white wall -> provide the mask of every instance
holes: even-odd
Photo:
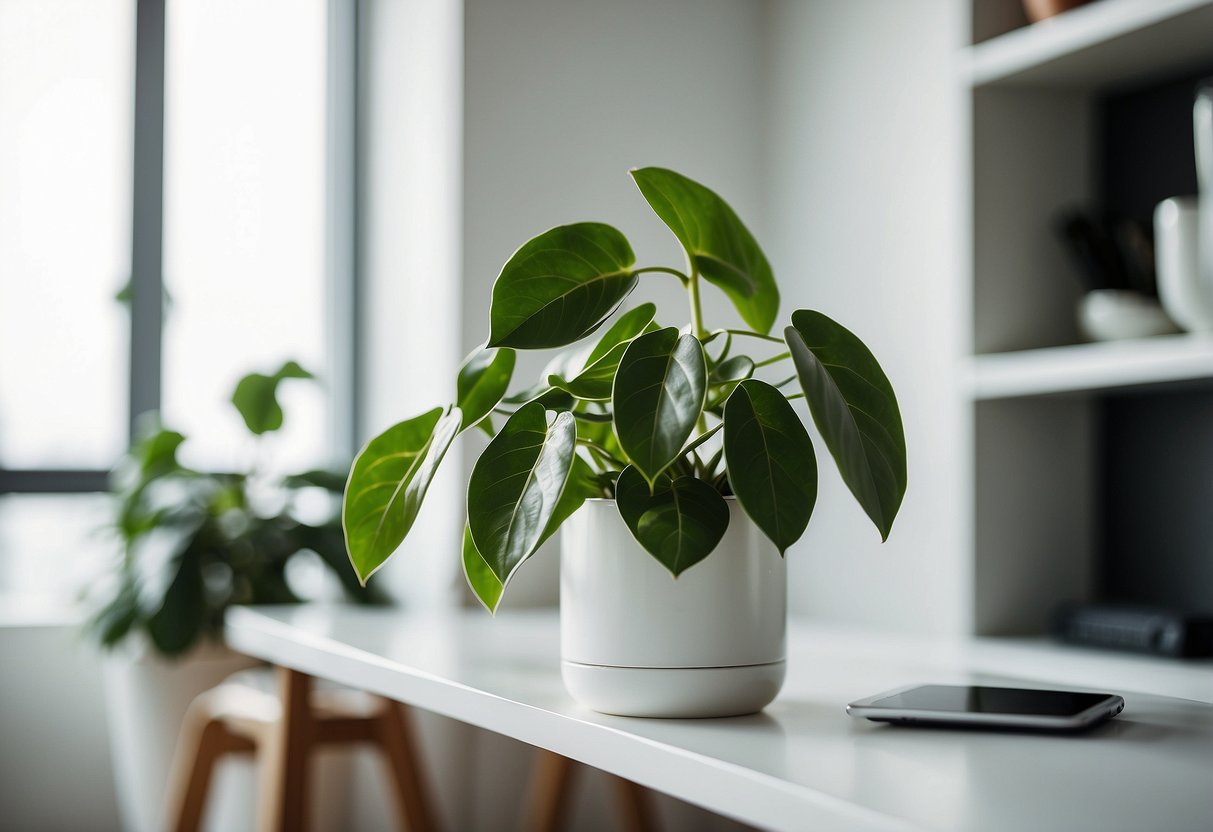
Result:
[[[634,166],[670,166],[717,189],[730,202],[760,239],[764,237],[765,99],[765,6],[746,0],[615,0],[467,0],[466,9],[464,134],[462,347],[467,351],[487,337],[490,289],[502,265],[525,240],[553,226],[585,219],[615,224],[631,240],[640,263],[682,267],[685,261],[676,241],[643,200],[626,172]],[[507,606],[555,602],[555,543],[520,570],[506,597]],[[658,302],[660,322],[681,326],[690,319],[685,294],[672,278],[649,274],[631,298]],[[731,325],[738,320],[723,297],[709,288],[704,297],[708,324]],[[547,352],[520,355],[515,383],[531,383],[551,355]],[[479,449],[468,444],[467,471]]]
[[[784,316],[799,307],[817,308],[856,332],[873,350],[894,385],[902,411],[909,453],[909,485],[901,512],[885,545],[844,487],[821,443],[817,443],[822,472],[818,505],[805,538],[789,552],[793,612],[869,627],[932,632],[963,632],[971,623],[967,530],[972,508],[964,483],[962,448],[970,439],[954,371],[965,340],[957,214],[963,165],[958,88],[951,63],[962,36],[962,4],[956,0],[851,0],[781,0],[770,5],[769,187],[766,193],[767,249],[784,293]]]

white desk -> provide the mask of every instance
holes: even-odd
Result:
[[[843,705],[855,698],[914,682],[1023,681],[1028,663],[1020,652],[902,638],[882,639],[791,624],[788,681],[780,697],[762,714],[722,720],[646,720],[604,716],[580,708],[563,691],[558,668],[558,622],[554,613],[504,614],[494,620],[478,610],[434,616],[342,607],[232,609],[227,617],[227,639],[235,649],[282,666],[363,689],[533,744],[756,826],[783,830],[896,829],[1030,830],[1213,830],[1213,704],[1131,692],[1151,686],[1107,685],[1127,700],[1125,713],[1090,734],[1074,736],[966,732],[884,726],[848,718]],[[1020,677],[989,675],[1003,661]],[[1208,689],[1193,681],[1193,689],[1213,692],[1213,669]]]

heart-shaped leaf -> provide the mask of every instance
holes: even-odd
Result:
[[[631,461],[650,484],[680,453],[702,412],[706,393],[706,365],[702,344],[691,334],[680,336],[677,329],[665,328],[636,338],[627,347],[616,374],[612,399],[616,434],[620,445]]]
[[[642,474],[631,465],[620,473],[616,488],[616,499],[619,512],[636,541],[676,577],[711,554],[725,533],[729,522],[729,510],[724,498],[704,481],[691,477],[660,477],[652,491]]]
[[[557,414],[549,425],[543,404],[532,402],[522,407],[509,418],[475,464],[468,486],[468,523],[474,543],[491,570],[504,585],[518,566],[537,549],[556,511],[575,457],[576,431],[573,415],[567,412]]]
[[[516,353],[510,349],[483,349],[473,352],[465,361],[459,372],[457,380],[457,405],[463,413],[462,431],[480,422],[500,403],[509,385],[515,364]]]
[[[505,265],[494,286],[491,301],[489,346],[528,349],[561,347],[579,340],[597,329],[614,311],[636,285],[637,277],[633,270],[635,258],[629,243],[619,231],[602,223],[580,223],[553,228],[524,244]]]
[[[277,398],[278,387],[284,379],[312,379],[312,374],[293,361],[287,361],[272,375],[253,373],[246,375],[238,382],[231,399],[251,432],[258,435],[277,430],[283,426],[284,414]]]
[[[746,323],[756,331],[768,333],[776,318],[779,305],[779,295],[769,263],[752,235],[729,205],[710,189],[671,170],[651,167],[633,170],[631,174],[645,199],[681,243],[694,267],[705,279],[722,289],[731,300]]]
[[[370,441],[355,459],[346,485],[342,510],[342,522],[350,560],[363,585],[397,549],[411,528],[437,468],[461,427],[462,415],[457,406],[445,413],[439,408],[393,426]]]
[[[816,425],[849,489],[886,540],[903,498],[907,482],[906,445],[900,413],[893,389],[872,353],[853,333],[817,311],[797,310],[785,334],[800,381]]]
[[[493,572],[477,549],[471,535],[470,528],[465,524],[462,545],[462,562],[466,580],[476,597],[490,613],[495,613],[504,591],[504,584]]]
[[[803,424],[784,395],[771,385],[755,378],[741,381],[725,404],[723,448],[731,487],[745,512],[782,553],[801,536],[809,523],[817,495],[817,465],[812,443]]]

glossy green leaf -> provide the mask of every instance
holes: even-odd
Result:
[[[731,488],[746,513],[782,553],[803,534],[809,522],[817,496],[817,463],[811,440],[802,422],[782,393],[762,380],[750,379],[740,382],[725,404],[723,447]]]
[[[737,355],[726,359],[714,367],[711,374],[711,384],[724,384],[732,382],[739,382],[752,377],[755,367],[753,360],[747,356]]]
[[[706,365],[702,344],[692,335],[679,336],[677,329],[667,328],[636,337],[628,346],[618,368],[612,398],[616,435],[622,448],[630,460],[650,484],[678,456],[701,415],[706,393]]]
[[[579,340],[594,331],[610,316],[636,285],[637,277],[633,270],[635,258],[629,243],[618,230],[600,223],[580,223],[551,229],[523,245],[504,266],[494,286],[491,301],[489,346],[528,349],[561,347]]]
[[[656,306],[652,303],[644,303],[620,316],[602,336],[584,361],[584,366],[589,367],[597,362],[620,345],[625,344],[644,332],[646,332],[653,321],[656,313]]]
[[[752,235],[729,205],[710,189],[671,170],[651,167],[631,171],[632,175],[645,199],[681,243],[695,269],[707,280],[723,290],[749,326],[762,333],[769,333],[778,313],[779,293],[768,261]]]
[[[471,354],[465,361],[458,374],[457,383],[457,405],[463,413],[462,431],[481,421],[500,403],[508,388],[515,365],[516,353],[510,349],[479,349]]]
[[[523,406],[508,419],[474,465],[468,488],[468,522],[475,545],[494,574],[505,584],[519,565],[536,550],[556,511],[575,458],[576,431],[573,414],[566,412],[555,415],[550,424],[543,404],[533,402]]]
[[[462,562],[466,580],[473,593],[485,608],[491,613],[495,613],[504,591],[504,584],[493,572],[477,549],[471,534],[469,526],[465,524],[462,545]]]
[[[575,454],[572,465],[565,488],[561,495],[556,508],[539,542],[540,546],[559,530],[560,526],[580,508],[587,499],[603,496],[596,474],[589,464],[580,456]]]
[[[462,414],[456,406],[443,415],[441,407],[395,425],[370,441],[354,461],[346,487],[342,510],[342,521],[350,560],[363,585],[398,548],[414,522],[436,469],[461,428]]]
[[[565,376],[553,374],[547,376],[548,384],[552,387],[566,392],[575,398],[587,401],[607,401],[611,399],[614,380],[621,359],[630,341],[642,333],[654,331],[658,328],[652,321],[655,310],[654,304],[646,304],[621,317],[599,342],[584,363],[584,367],[574,375]]]
[[[886,540],[903,498],[907,482],[906,445],[900,413],[893,388],[872,353],[854,334],[819,312],[800,310],[792,315],[792,324],[784,334],[815,423],[849,489],[881,533]]]
[[[729,508],[723,497],[704,481],[691,477],[660,477],[652,491],[642,474],[631,465],[620,473],[616,488],[616,501],[621,516],[637,542],[676,577],[711,554],[725,533],[729,522]]]
[[[238,383],[230,400],[240,413],[246,425],[251,432],[258,435],[277,430],[284,424],[284,414],[277,397],[278,387],[284,379],[310,379],[314,377],[294,361],[288,361],[273,375],[254,373],[246,375]]]

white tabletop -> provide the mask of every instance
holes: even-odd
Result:
[[[558,620],[554,613],[501,614],[494,620],[478,610],[436,616],[339,606],[237,608],[228,613],[226,633],[232,647],[255,657],[374,692],[536,745],[756,826],[775,829],[1186,830],[1213,829],[1213,704],[1132,692],[1150,685],[1105,688],[1126,698],[1125,713],[1089,734],[1062,736],[891,727],[849,718],[843,710],[848,701],[913,682],[1016,682],[1016,675],[991,675],[999,655],[972,646],[832,631],[792,622],[789,632],[789,678],[779,698],[760,715],[718,720],[650,720],[605,716],[581,708],[567,696],[560,681]],[[1006,673],[1022,676],[1022,655]],[[1030,686],[1048,687],[1038,676]]]

